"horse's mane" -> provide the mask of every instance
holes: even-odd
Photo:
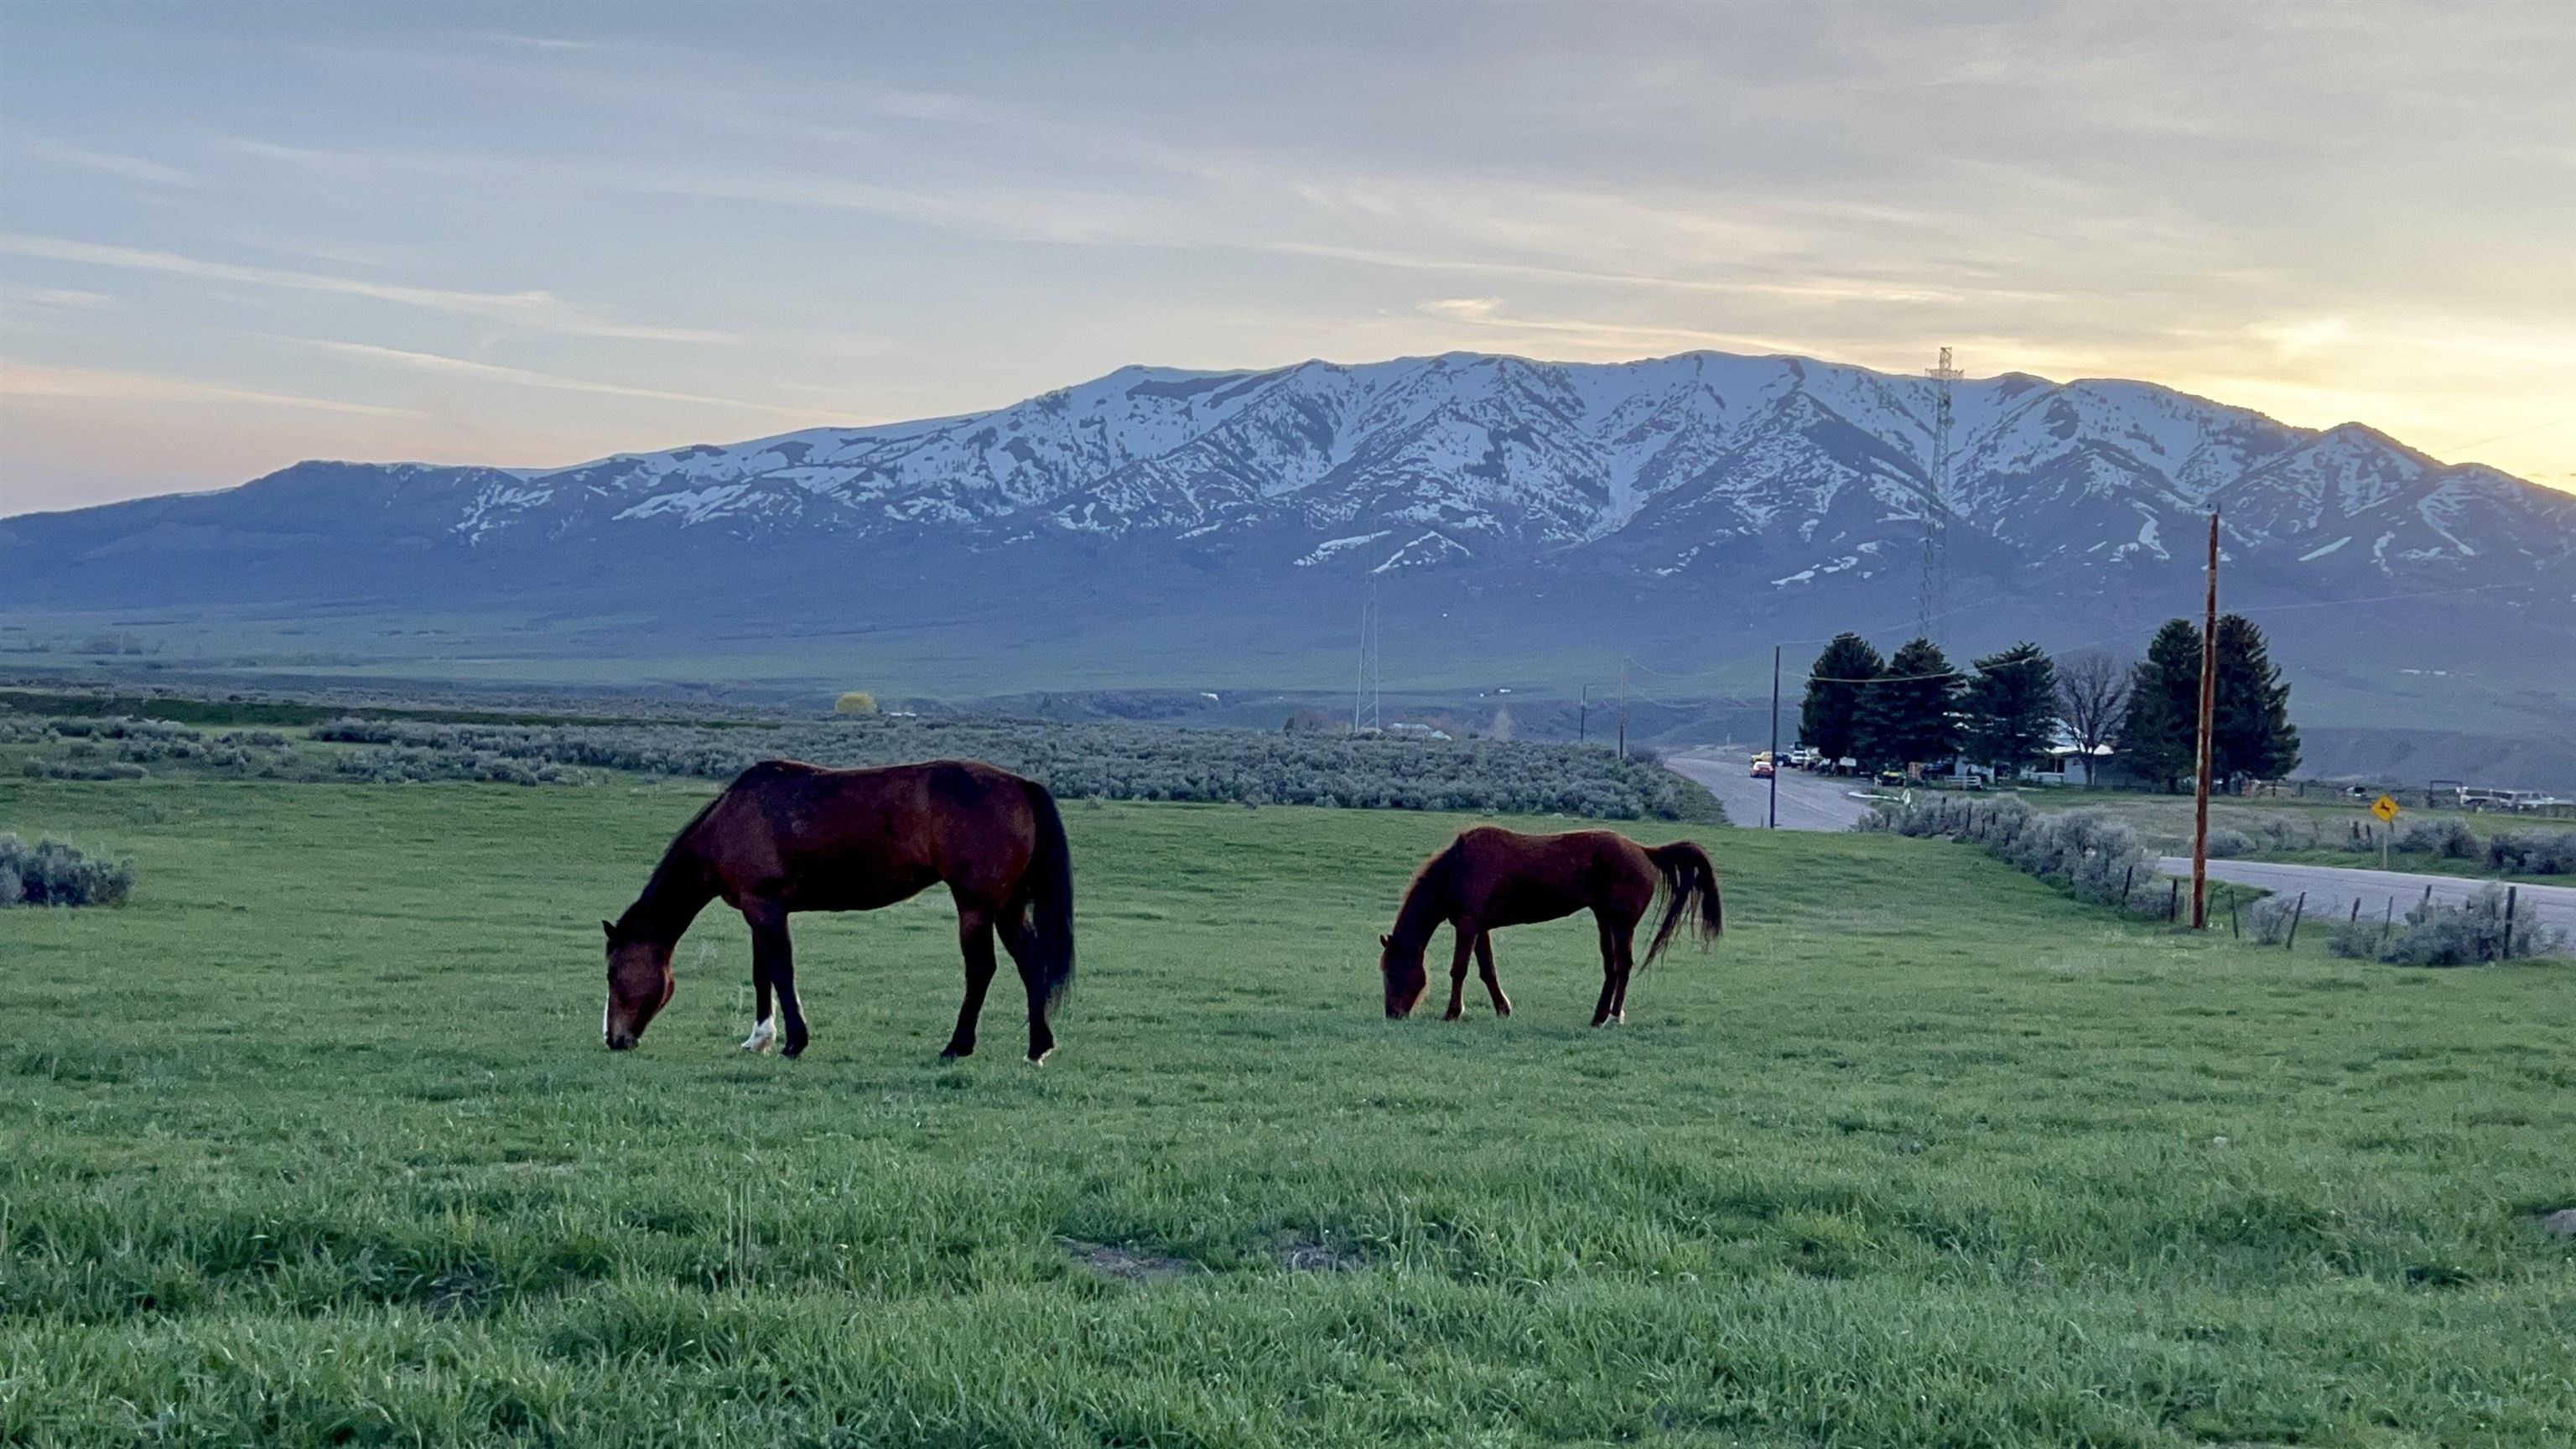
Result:
[[[731,792],[730,786],[709,799],[676,833],[641,892],[617,922],[620,936],[653,923],[676,903],[693,916],[706,900],[704,869],[691,846],[692,836]]]
[[[1425,862],[1416,872],[1406,888],[1393,934],[1398,941],[1427,940],[1442,918],[1461,860],[1461,841],[1453,840],[1449,845]]]

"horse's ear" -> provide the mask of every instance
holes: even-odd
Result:
[[[1379,937],[1380,943],[1382,949],[1391,947],[1392,942],[1391,935],[1383,934]]]
[[[612,944],[616,939],[616,927],[613,922],[603,919],[601,923],[606,937]]]

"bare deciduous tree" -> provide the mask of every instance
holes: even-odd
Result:
[[[2059,717],[2083,752],[2087,786],[2093,785],[2098,748],[2111,740],[2125,712],[2132,670],[2129,663],[2104,650],[2087,650],[2057,660],[2057,698]]]

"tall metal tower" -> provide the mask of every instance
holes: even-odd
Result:
[[[1946,533],[1949,510],[1950,437],[1953,419],[1952,383],[1964,374],[1952,367],[1953,350],[1945,345],[1939,351],[1938,365],[1925,374],[1935,382],[1935,414],[1932,432],[1932,452],[1925,465],[1925,499],[1921,581],[1918,596],[1918,637],[1937,642],[1937,629],[1947,612],[1948,574]]]
[[[1379,650],[1380,610],[1376,587],[1373,581],[1361,615],[1360,632],[1360,652],[1351,731],[1355,735],[1363,731],[1383,732],[1383,722],[1380,689],[1380,654]]]

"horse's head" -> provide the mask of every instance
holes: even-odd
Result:
[[[1405,1018],[1419,1004],[1428,987],[1428,977],[1424,962],[1424,948],[1419,944],[1408,947],[1398,945],[1391,936],[1381,935],[1381,969],[1384,985],[1386,1014],[1391,1019]]]
[[[622,937],[617,924],[604,921],[608,981],[602,1031],[609,1050],[634,1049],[650,1020],[669,1002],[676,986],[671,960],[673,944]]]

